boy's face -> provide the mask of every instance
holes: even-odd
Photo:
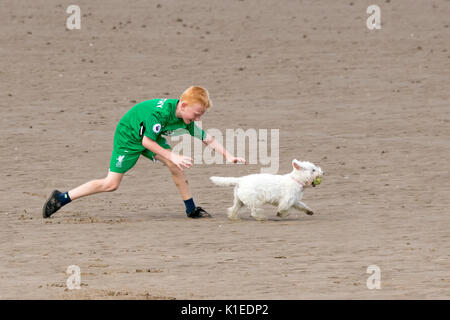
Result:
[[[180,109],[183,121],[187,124],[189,124],[194,121],[199,121],[201,117],[206,111],[206,110],[200,103],[189,105],[187,103],[183,102]]]

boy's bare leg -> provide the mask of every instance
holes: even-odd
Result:
[[[169,160],[159,155],[155,155],[155,159],[160,161],[169,168],[174,182],[182,198],[186,205],[186,200],[191,202],[195,205],[193,202],[188,183],[183,171],[182,171],[173,163]],[[196,207],[190,212],[186,212],[189,218],[208,218],[212,216],[200,207]]]
[[[93,194],[101,192],[109,192],[117,190],[123,177],[123,174],[109,171],[107,177],[103,179],[92,180],[69,191],[69,196],[72,201],[79,198]]]
[[[172,178],[183,200],[187,200],[191,198],[192,198],[189,187],[188,182],[183,172],[184,171],[179,170],[178,167],[169,160],[159,155],[155,155],[155,159],[160,161],[169,168],[170,173],[171,171]]]
[[[48,218],[56,212],[63,206],[75,199],[96,193],[103,192],[113,191],[117,189],[122,179],[123,174],[119,173],[115,173],[110,171],[106,178],[102,179],[94,180],[88,182],[66,193],[63,193],[55,189],[45,203],[43,209],[43,217]]]

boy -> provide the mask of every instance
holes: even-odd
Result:
[[[188,183],[183,172],[183,168],[190,168],[192,164],[192,158],[172,153],[168,144],[162,134],[168,135],[178,129],[185,129],[193,136],[202,140],[204,144],[223,154],[227,161],[234,163],[246,163],[245,159],[232,156],[225,148],[212,137],[196,126],[194,122],[199,120],[211,105],[208,91],[202,87],[192,86],[185,90],[179,99],[156,99],[145,101],[136,105],[125,114],[117,125],[114,137],[114,146],[110,162],[109,172],[106,178],[90,181],[76,188],[64,193],[54,190],[44,206],[43,211],[43,217],[48,218],[63,206],[78,198],[101,192],[108,192],[117,190],[124,174],[134,166],[141,154],[152,160],[158,160],[168,167],[171,173],[172,177],[185,204],[187,217],[192,218],[200,218],[211,217],[208,213],[200,207],[196,207],[190,192]]]

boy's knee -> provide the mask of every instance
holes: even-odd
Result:
[[[112,192],[117,190],[119,186],[117,185],[112,185],[108,187],[106,191],[108,192]]]
[[[172,174],[179,174],[183,172],[173,163],[171,162],[169,162],[166,164]]]
[[[105,192],[112,192],[117,190],[119,186],[119,183],[114,181],[110,181],[106,180],[103,186]]]

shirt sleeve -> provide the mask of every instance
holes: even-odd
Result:
[[[151,116],[141,122],[139,132],[140,137],[146,136],[154,141],[156,141],[159,136],[160,136],[162,131],[163,131],[164,122],[159,117],[155,116]]]
[[[191,136],[192,136],[203,141],[206,137],[206,135],[205,131],[200,128],[193,122],[191,122],[186,128]]]

